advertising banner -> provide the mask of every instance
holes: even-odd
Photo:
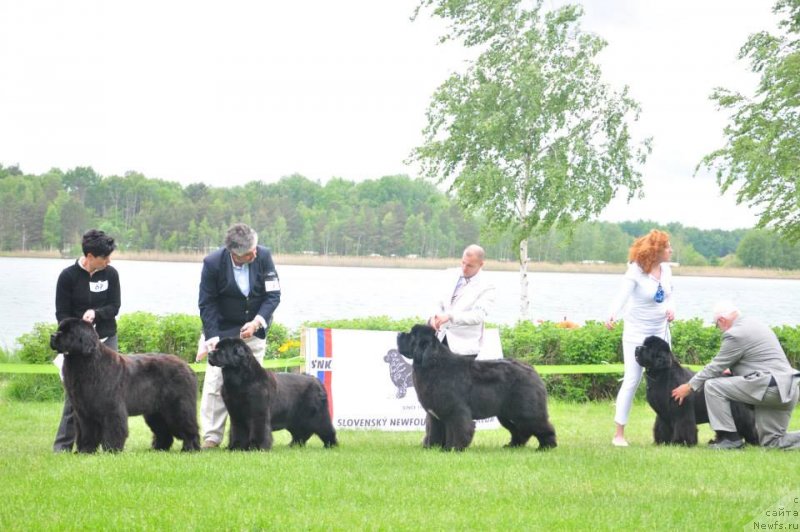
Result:
[[[398,353],[396,342],[397,332],[310,328],[304,330],[303,351],[306,363],[306,372],[318,378],[326,388],[334,426],[337,430],[346,429],[396,431],[413,430],[424,430],[426,414],[417,399],[412,380],[411,361]],[[494,359],[503,358],[498,329],[486,329],[484,343],[479,359]],[[500,426],[494,417],[486,420],[477,421],[477,428],[495,428]]]

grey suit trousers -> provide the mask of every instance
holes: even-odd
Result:
[[[755,409],[755,420],[760,442],[763,447],[773,447],[785,449],[800,449],[800,432],[786,432],[794,409],[800,396],[796,382],[792,387],[791,395],[788,402],[782,403],[777,385],[767,388],[765,394],[760,400],[753,397],[752,386],[745,377],[722,377],[707,380],[704,386],[710,426],[716,431],[737,432],[731,412],[730,400],[753,405]]]

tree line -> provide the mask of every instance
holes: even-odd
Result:
[[[511,234],[494,230],[479,215],[466,212],[458,203],[429,182],[399,174],[356,183],[339,177],[322,184],[299,175],[286,176],[273,183],[254,181],[241,186],[214,187],[199,183],[187,185],[147,177],[137,172],[102,177],[90,167],[78,167],[65,172],[55,168],[40,175],[27,174],[17,167],[0,165],[0,250],[59,250],[71,256],[79,252],[80,235],[89,227],[99,227],[116,238],[121,251],[206,252],[221,245],[227,226],[241,220],[255,227],[264,243],[278,253],[444,257],[457,257],[467,242],[482,242],[491,258],[516,261],[516,245]],[[687,265],[734,265],[791,269],[800,268],[800,248],[763,229],[704,230],[673,223],[661,226],[651,221],[613,223],[593,221],[578,224],[570,229],[553,228],[528,238],[530,260],[556,262],[601,261],[623,263],[632,240],[657,226],[671,233],[675,260]]]

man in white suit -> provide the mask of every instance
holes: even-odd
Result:
[[[429,324],[437,330],[439,339],[448,346],[454,354],[477,356],[482,345],[485,319],[494,304],[495,288],[481,273],[485,257],[484,249],[474,244],[467,247],[463,252],[460,271],[452,277],[452,284],[447,285],[438,302],[435,314],[428,320]]]
[[[719,352],[710,363],[687,383],[673,389],[672,396],[680,403],[691,393],[704,387],[710,427],[718,432],[719,439],[708,447],[716,449],[734,449],[742,447],[744,443],[736,430],[730,408],[730,400],[753,405],[755,409],[755,420],[761,446],[785,449],[800,449],[800,432],[786,433],[799,393],[797,383],[798,371],[791,367],[775,333],[767,326],[754,319],[742,315],[734,305],[726,302],[718,304],[714,311],[714,319],[717,326],[722,332],[722,344]],[[725,376],[728,368],[731,376]]]

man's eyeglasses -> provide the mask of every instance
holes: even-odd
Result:
[[[654,301],[657,303],[662,303],[665,299],[665,293],[662,286],[660,282],[659,283],[657,289],[654,296]]]
[[[237,263],[246,263],[250,262],[254,260],[256,256],[256,250],[254,249],[240,255],[232,252],[231,254]]]

